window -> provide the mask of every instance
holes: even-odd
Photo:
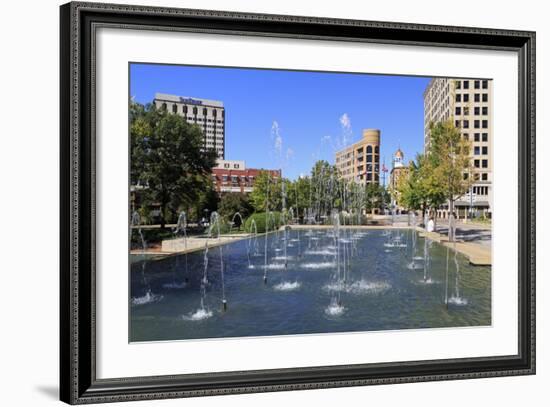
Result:
[[[367,162],[372,163],[372,154],[368,154],[370,155],[367,155],[366,160]]]
[[[161,109],[163,110],[167,110],[167,104],[166,103],[162,103]]]
[[[482,114],[484,115],[488,115],[488,108],[487,106],[483,106],[482,109]]]
[[[469,81],[465,80],[464,82],[463,80],[463,88],[465,89],[469,89]]]
[[[467,129],[468,127],[469,129],[469,121],[467,120],[463,120],[463,128]]]
[[[482,102],[487,102],[488,100],[488,94],[484,93],[483,95],[482,93]]]
[[[474,155],[480,155],[480,148],[479,146],[475,146],[474,149]]]
[[[183,113],[186,114],[188,113],[188,107],[184,105],[182,108]]]
[[[480,95],[481,94],[478,93],[474,94],[474,102],[480,102]]]
[[[487,146],[483,146],[482,149],[482,155],[487,155],[488,153],[488,148]]]
[[[488,140],[488,133],[482,133],[482,140],[483,142],[487,142]]]
[[[482,120],[482,128],[486,129],[487,127],[488,129],[488,120]]]
[[[480,115],[480,108],[478,107],[474,107],[474,115]]]
[[[464,110],[464,115],[468,115],[470,114],[469,109],[468,105],[467,107],[466,105],[463,110]]]
[[[178,105],[174,104],[172,106],[172,111],[173,113],[177,113],[177,106]]]
[[[224,168],[228,169],[229,167],[230,169],[230,164],[229,163],[225,163],[224,166]]]
[[[457,115],[461,115],[461,107],[456,107],[455,110],[455,114]]]
[[[375,154],[379,154],[379,146],[375,146],[374,150]]]
[[[203,115],[206,116],[208,112],[208,109],[207,108],[203,108]]]
[[[489,160],[486,159],[482,160],[482,168],[488,168],[488,161]]]
[[[482,173],[481,176],[481,180],[483,181],[487,181],[488,179],[488,174],[486,173]]]
[[[193,114],[196,115],[197,115],[198,111],[197,107],[193,107]]]
[[[481,160],[478,159],[474,160],[474,166],[475,168],[479,168],[480,166],[480,161]]]
[[[482,83],[482,88],[484,89],[488,89],[488,80],[483,80]]]
[[[469,102],[469,94],[464,94],[463,97],[463,102]]]
[[[366,179],[367,181],[371,181],[372,179],[372,173],[368,172],[367,174],[366,172]]]
[[[456,102],[461,102],[461,94],[456,94],[455,99]]]
[[[455,120],[455,127],[458,128],[460,127],[460,121],[459,120]]]
[[[469,139],[469,135],[466,133],[463,134],[463,139],[466,141],[470,140]]]
[[[474,128],[478,129],[479,127],[480,129],[480,121],[478,120],[474,120]]]
[[[475,142],[479,142],[480,140],[480,133],[475,133],[474,136],[474,140]]]
[[[217,117],[217,110],[215,109],[213,109],[213,113],[212,111],[214,117]]]
[[[476,89],[480,89],[480,82],[481,81],[477,80],[475,81],[474,82],[474,88]]]
[[[368,145],[366,149],[367,154],[372,154],[373,150],[372,146],[370,145]]]
[[[240,165],[238,164],[234,164],[234,168],[237,169],[239,169]]]
[[[457,89],[461,89],[461,82],[459,81],[455,81],[455,88]]]

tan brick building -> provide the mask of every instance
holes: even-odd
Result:
[[[343,179],[356,182],[363,185],[370,183],[379,183],[380,161],[380,130],[374,129],[364,129],[362,133],[362,139],[359,141],[337,152],[335,160],[336,166],[340,173]]]

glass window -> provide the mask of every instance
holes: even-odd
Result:
[[[474,87],[475,89],[479,89],[480,87],[480,82],[481,81],[478,80],[474,81]]]
[[[488,148],[487,146],[483,146],[482,149],[482,153],[483,155],[487,155],[488,153]]]
[[[483,181],[487,181],[488,179],[488,174],[486,173],[482,173],[481,176],[481,180]]]
[[[480,161],[481,160],[478,159],[474,160],[474,166],[475,168],[479,168],[480,166]]]
[[[455,81],[455,88],[457,89],[461,89],[461,81]]]
[[[487,102],[488,100],[488,94],[484,93],[483,95],[482,93],[482,102]]]
[[[487,127],[488,129],[488,120],[482,120],[482,128],[486,129]]]
[[[177,106],[178,105],[174,104],[172,106],[172,111],[173,113],[177,113]]]
[[[456,102],[461,102],[461,94],[456,94],[455,99]]]
[[[474,115],[480,115],[480,109],[477,105],[475,108],[474,106]]]
[[[488,115],[488,108],[487,106],[483,106],[482,109],[482,114],[484,115]]]
[[[162,103],[161,109],[163,110],[167,110],[167,104],[166,103]]]
[[[372,146],[370,145],[368,145],[366,149],[367,154],[372,154],[373,150]]]
[[[469,129],[469,121],[467,120],[463,120],[463,128],[467,129],[468,127]]]
[[[480,140],[480,133],[475,133],[474,136],[474,140],[475,142],[479,142]]]
[[[464,94],[463,97],[463,102],[469,102],[469,94]]]
[[[482,168],[488,168],[488,160],[484,159],[483,161],[482,159]]]
[[[478,129],[479,127],[480,129],[480,121],[478,120],[474,120],[474,128]]]
[[[463,80],[463,88],[465,89],[469,89],[469,81],[465,80],[464,82]]]
[[[379,146],[375,146],[374,150],[375,154],[379,154]]]
[[[474,94],[474,102],[480,102],[480,95],[481,94],[478,93]]]
[[[482,83],[482,88],[484,89],[488,89],[488,80],[483,80]]]
[[[480,155],[480,148],[479,146],[475,146],[474,149],[474,155]]]
[[[455,115],[461,115],[461,107],[456,107],[455,110]]]
[[[488,140],[488,133],[482,133],[482,140],[483,142],[487,142]]]

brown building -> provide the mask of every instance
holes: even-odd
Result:
[[[399,147],[394,155],[392,163],[392,168],[390,172],[389,185],[389,189],[391,196],[392,201],[390,207],[395,208],[399,211],[405,209],[398,205],[399,199],[399,193],[397,189],[401,178],[408,173],[409,169],[404,163],[404,154]]]
[[[336,165],[343,179],[365,185],[369,183],[379,183],[380,160],[380,130],[374,129],[364,129],[361,140],[336,152]]]
[[[262,169],[246,168],[244,160],[218,160],[217,164],[212,170],[212,178],[217,192],[221,194],[231,192],[250,193],[253,189],[255,181],[261,171],[268,171],[273,179],[281,178],[282,174],[281,170],[266,170]]]

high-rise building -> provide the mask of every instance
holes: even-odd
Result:
[[[363,185],[370,183],[379,183],[380,161],[380,130],[374,129],[364,129],[361,140],[336,152],[336,166],[344,180],[356,182]]]
[[[471,216],[491,216],[492,208],[492,142],[493,138],[492,101],[492,81],[479,79],[435,78],[430,81],[424,92],[424,148],[428,149],[430,141],[430,125],[437,122],[452,120],[456,128],[460,129],[463,138],[471,142],[471,158],[474,171],[474,182],[470,190],[455,201],[455,214],[460,218],[467,218]],[[445,204],[438,212],[439,217],[448,217],[448,208]]]
[[[157,93],[156,94],[153,102],[158,109],[164,109],[170,112],[180,114],[189,124],[197,124],[202,129],[204,136],[204,149],[214,149],[220,159],[225,159],[225,110],[223,102],[219,101]]]

